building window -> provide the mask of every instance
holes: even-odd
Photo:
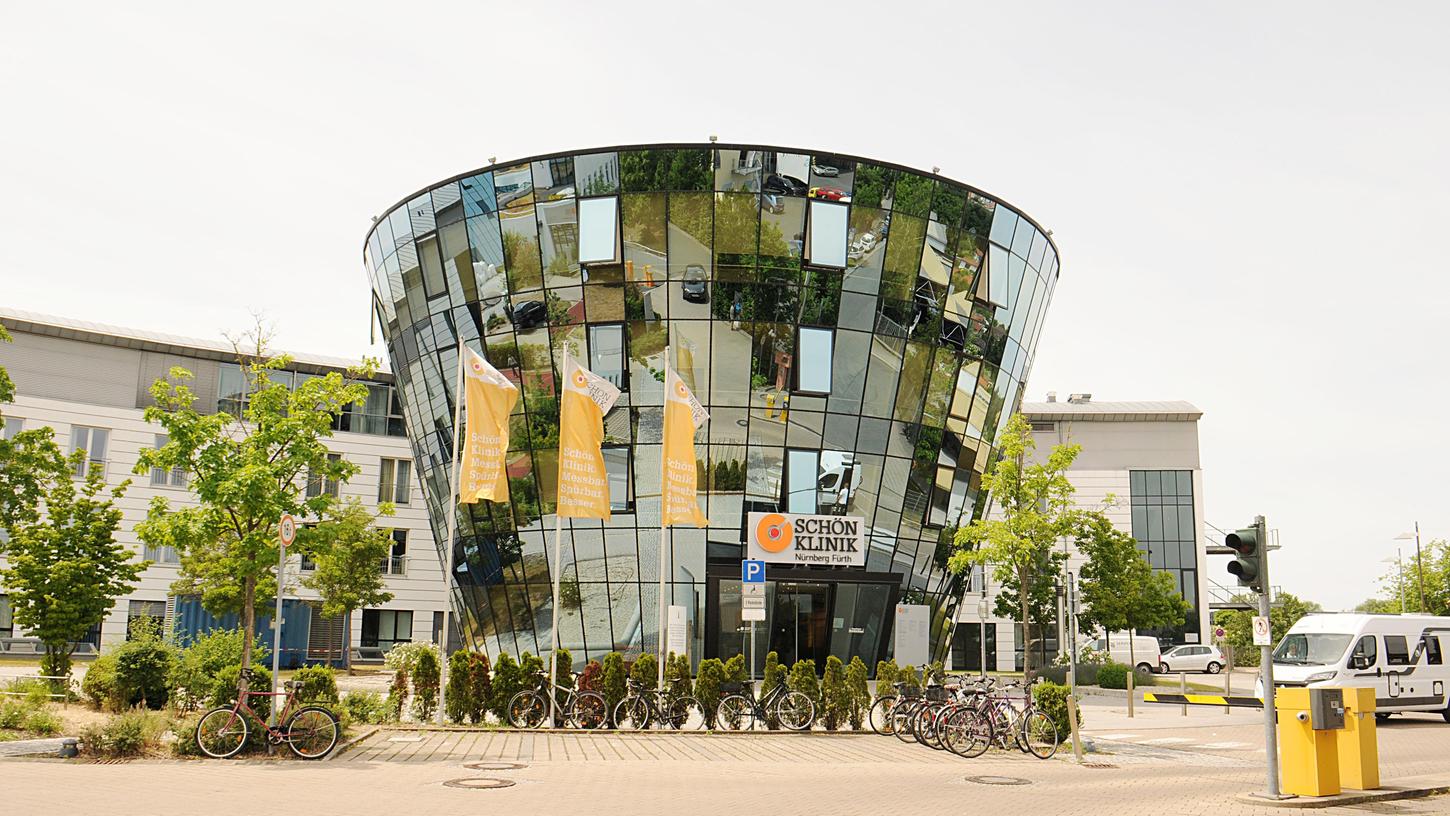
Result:
[[[603,447],[602,451],[608,483],[611,512],[626,512],[632,509],[632,495],[630,491],[630,449],[626,447]]]
[[[334,426],[335,430],[378,435],[404,436],[405,432],[401,412],[401,405],[394,387],[386,384],[366,383],[368,394],[363,402],[349,404],[336,419]]]
[[[151,486],[166,487],[186,487],[188,483],[188,472],[183,468],[174,468],[169,471],[158,467],[153,467],[151,470],[150,481]],[[155,434],[154,447],[158,450],[168,444],[168,436],[164,434]]]
[[[78,478],[85,478],[92,468],[99,468],[103,476],[106,459],[109,431],[105,429],[82,426],[73,426],[72,433],[71,452],[85,451],[85,458],[75,465],[74,476]]]
[[[411,642],[413,612],[408,610],[391,610],[365,609],[362,616],[361,639],[361,646],[378,648],[385,652],[396,644]]]
[[[223,364],[220,368],[217,409],[219,413],[228,413],[241,418],[247,404],[248,382],[239,364]]]
[[[381,573],[388,575],[406,575],[407,529],[392,529],[391,533],[392,543],[389,555],[381,565]]]
[[[1179,643],[1199,640],[1199,601],[1197,594],[1198,548],[1195,521],[1192,470],[1142,471],[1129,472],[1132,519],[1132,534],[1153,568],[1170,573],[1178,583],[1179,591],[1190,606],[1190,612],[1184,624],[1173,629],[1141,633],[1170,638]]]
[[[339,495],[338,482],[314,472],[309,475],[306,490],[306,497],[311,498],[318,497],[324,493],[335,498]],[[338,454],[328,453],[329,462],[336,462],[342,457]]]
[[[785,502],[787,512],[813,514],[819,512],[817,490],[820,477],[819,468],[819,452],[812,450],[788,450],[785,469],[786,483],[787,484]]]
[[[579,259],[581,264],[603,263],[620,263],[620,244],[618,218],[619,205],[617,195],[597,198],[580,199],[578,203],[579,237]]]
[[[151,631],[159,634],[164,631],[166,611],[166,605],[165,601],[130,600],[128,605],[127,628],[127,640],[131,639],[138,633],[137,624],[143,621],[153,627]]]
[[[810,265],[845,268],[847,259],[847,231],[848,209],[847,205],[818,200],[811,200],[807,227],[806,260]]]
[[[0,595],[0,637],[12,637],[14,632],[13,617],[11,602],[7,595]]]
[[[626,373],[627,369],[625,351],[624,326],[619,324],[605,324],[589,326],[589,369],[595,374],[605,379],[622,391],[628,390]]]
[[[20,417],[10,416],[3,417],[4,424],[3,429],[3,439],[10,440],[23,430],[24,424],[24,419]]]
[[[830,394],[832,386],[834,330],[826,329],[799,327],[797,377],[797,391],[814,394]]]
[[[383,458],[381,462],[381,473],[378,494],[378,502],[392,502],[396,504],[408,504],[410,494],[411,460]]]
[[[171,546],[155,546],[145,543],[143,551],[143,557],[154,564],[179,564],[179,558],[177,550]]]

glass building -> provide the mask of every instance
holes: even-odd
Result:
[[[419,191],[377,218],[365,244],[364,259],[438,542],[444,541],[449,504],[456,345],[460,337],[521,387],[510,429],[509,503],[462,506],[453,547],[453,597],[465,641],[491,653],[548,652],[553,569],[561,570],[560,642],[579,661],[617,650],[629,656],[656,651],[664,354],[711,414],[696,436],[701,500],[711,526],[667,532],[669,602],[687,608],[691,658],[726,657],[748,649],[739,582],[747,513],[756,510],[863,517],[868,550],[863,567],[775,567],[767,578],[767,620],[757,628],[757,654],[776,649],[782,661],[859,656],[870,665],[891,654],[895,603],[929,604],[931,650],[940,659],[948,647],[959,585],[944,569],[951,529],[986,509],[980,478],[995,455],[993,441],[1017,405],[1058,275],[1057,251],[1042,227],[996,198],[940,176],[851,156],[748,145],[674,144],[594,149],[491,165]],[[567,353],[624,391],[605,423],[613,518],[607,522],[565,520],[562,563],[552,564],[558,429],[557,381]]]

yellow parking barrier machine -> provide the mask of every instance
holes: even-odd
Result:
[[[1339,733],[1345,729],[1345,709],[1341,688],[1279,688],[1275,696],[1277,715],[1282,792],[1305,796],[1330,796],[1341,792],[1339,761]]]
[[[1372,790],[1380,787],[1375,710],[1376,706],[1375,690],[1371,688],[1344,688],[1345,728],[1337,733],[1338,755],[1340,782],[1344,787],[1359,790]]]

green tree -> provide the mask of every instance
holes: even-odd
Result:
[[[188,470],[197,505],[174,509],[164,497],[153,498],[146,519],[136,527],[140,539],[153,546],[173,546],[180,557],[180,576],[173,586],[175,594],[199,594],[202,605],[212,614],[239,613],[244,639],[241,665],[251,664],[257,605],[269,603],[277,591],[278,519],[285,513],[301,518],[322,518],[317,526],[299,533],[299,539],[326,540],[331,522],[325,515],[334,500],[326,490],[308,490],[306,485],[345,482],[359,467],[340,457],[330,457],[324,440],[332,435],[333,417],[350,404],[366,399],[367,387],[335,372],[307,379],[291,389],[272,375],[290,364],[289,356],[270,356],[266,330],[259,326],[245,336],[251,351],[242,352],[240,340],[233,342],[244,370],[248,393],[240,417],[225,413],[205,414],[196,410],[190,371],[173,367],[169,380],[159,380],[150,388],[154,404],[145,409],[145,418],[165,429],[169,442],[159,449],[143,450],[135,472],[143,473],[154,467]],[[357,374],[370,375],[374,364],[366,361]],[[247,673],[241,673],[242,692],[247,686]]]
[[[1232,648],[1234,664],[1241,666],[1259,666],[1260,648],[1252,644],[1252,619],[1258,612],[1251,610],[1222,610],[1215,614],[1215,624],[1225,628],[1225,643]],[[1270,623],[1272,636],[1276,641],[1284,636],[1292,625],[1305,615],[1323,610],[1318,603],[1303,600],[1288,592],[1279,592],[1274,597],[1270,612]],[[1242,600],[1252,601],[1248,596]]]
[[[612,651],[606,654],[602,662],[602,693],[605,697],[608,716],[612,717],[615,707],[625,697],[627,675],[622,654]]]
[[[871,704],[871,696],[868,684],[868,671],[865,663],[857,656],[853,656],[845,671],[845,682],[850,698],[849,721],[853,730],[861,730],[865,716]]]
[[[1411,555],[1385,573],[1379,580],[1381,589],[1379,599],[1383,602],[1379,607],[1382,611],[1399,612],[1402,597],[1406,611],[1442,616],[1450,615],[1450,546],[1445,539],[1436,539],[1424,546],[1418,558]],[[1423,607],[1420,599],[1423,586]]]
[[[1355,606],[1353,611],[1368,614],[1396,614],[1401,612],[1401,605],[1398,598],[1391,600],[1379,597],[1371,597]]]
[[[1080,592],[1086,610],[1078,618],[1085,632],[1101,628],[1106,633],[1125,631],[1132,635],[1139,630],[1175,627],[1184,622],[1189,606],[1178,591],[1174,578],[1169,573],[1153,570],[1133,537],[1117,529],[1100,511],[1083,514],[1075,539],[1079,550],[1087,559],[1080,571]],[[1129,642],[1129,665],[1137,666],[1131,636]]]
[[[847,685],[845,666],[835,654],[827,657],[820,688],[823,726],[830,731],[835,731],[851,714],[852,695]]]
[[[129,480],[107,492],[102,468],[85,466],[85,478],[78,482],[72,479],[68,468],[81,468],[86,461],[86,451],[76,451],[60,468],[50,467],[36,478],[42,505],[39,512],[21,512],[6,520],[9,542],[6,552],[8,563],[0,572],[0,585],[7,589],[15,623],[28,630],[44,644],[41,674],[58,677],[69,677],[74,646],[92,627],[101,623],[117,597],[130,591],[149,562],[132,560],[133,552],[114,540],[123,512],[114,505],[130,484]],[[55,452],[33,451],[17,461],[56,462]],[[39,436],[23,444],[54,448],[54,443]]]
[[[641,685],[645,690],[654,690],[658,684],[658,664],[657,659],[653,654],[643,653],[631,664],[629,677]]]
[[[494,667],[490,708],[500,724],[508,725],[507,710],[509,702],[516,693],[524,688],[524,683],[519,664],[505,651],[498,655],[497,661]]]
[[[1053,582],[1054,544],[1074,530],[1080,513],[1073,506],[1074,489],[1065,474],[1081,450],[1077,444],[1056,444],[1044,462],[1030,462],[1035,447],[1029,422],[1020,414],[1012,416],[998,440],[1001,457],[983,480],[983,487],[991,493],[999,510],[995,518],[977,519],[957,531],[955,550],[947,565],[957,574],[976,564],[993,564],[996,579],[1027,603],[1010,604],[1000,593],[995,606],[998,614],[1015,614],[1023,631],[1025,675],[1030,682],[1032,671],[1032,648],[1036,628],[1045,620],[1042,609],[1034,602]]]
[[[302,580],[303,585],[318,592],[322,601],[321,614],[328,618],[341,617],[347,621],[354,610],[386,603],[394,597],[386,588],[380,564],[385,564],[391,553],[392,539],[388,531],[375,526],[379,517],[392,515],[393,509],[390,503],[381,504],[376,516],[358,499],[350,497],[343,502],[330,505],[325,514],[328,523],[306,530],[307,536],[300,537],[299,548],[308,554],[314,565],[312,573]],[[350,652],[343,654],[348,674],[353,674]]]

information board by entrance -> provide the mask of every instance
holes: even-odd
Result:
[[[772,563],[805,566],[864,566],[866,554],[863,518],[854,516],[821,515],[753,512],[749,514],[747,526],[747,557]]]

